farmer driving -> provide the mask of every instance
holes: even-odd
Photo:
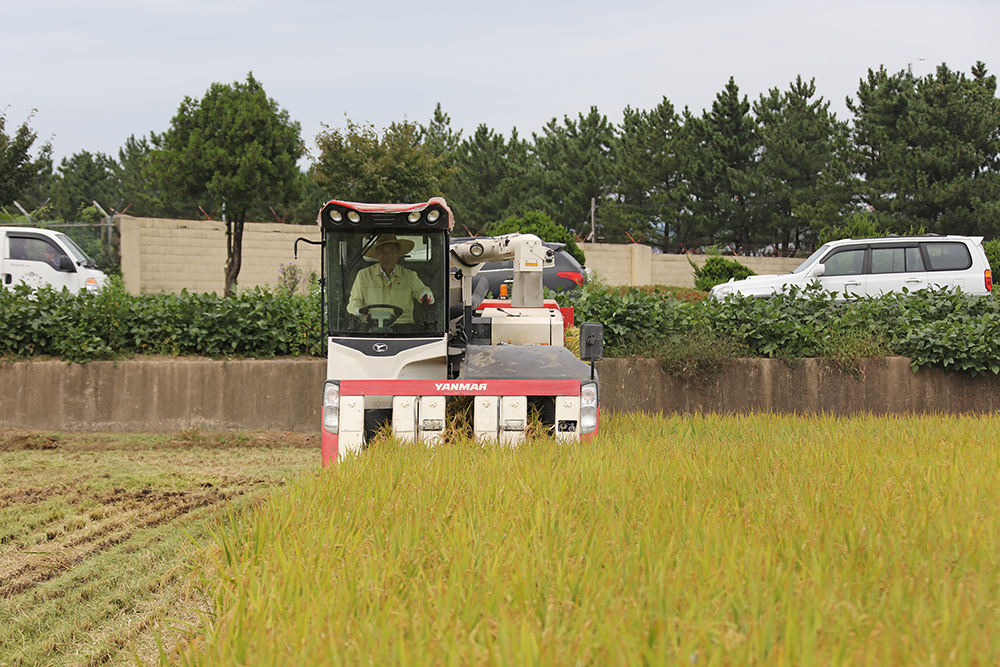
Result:
[[[395,306],[402,309],[402,313],[393,323],[410,324],[414,322],[413,316],[414,300],[427,304],[434,304],[434,298],[430,289],[426,287],[415,272],[398,265],[399,260],[410,252],[414,246],[414,242],[407,239],[397,239],[394,234],[381,234],[373,245],[366,251],[365,256],[379,262],[359,271],[351,291],[347,311],[353,315],[364,317],[359,311],[366,306],[381,304]]]

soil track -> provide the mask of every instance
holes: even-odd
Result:
[[[26,592],[35,586],[69,570],[99,553],[130,540],[139,530],[165,524],[198,508],[214,505],[245,491],[241,487],[228,493],[215,489],[200,493],[140,491],[82,496],[73,504],[84,509],[75,516],[60,518],[65,530],[51,530],[51,521],[40,525],[35,533],[26,535],[0,554],[0,598],[6,598]],[[88,499],[94,503],[82,502]]]
[[[270,488],[303,471],[317,468],[320,459],[317,435],[288,433],[207,433],[194,430],[166,435],[135,434],[45,433],[0,429],[0,666],[37,664],[134,664],[133,648],[143,660],[156,661],[155,631],[170,634],[167,617],[195,619],[195,609],[177,609],[178,605],[191,605],[191,582],[186,580],[188,558],[207,543],[212,523],[228,502],[261,497]]]

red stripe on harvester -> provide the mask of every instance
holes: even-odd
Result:
[[[581,380],[541,380],[537,379],[511,380],[383,380],[363,379],[361,380],[342,380],[340,384],[341,396],[407,396],[458,395],[515,396],[578,396],[580,392]]]

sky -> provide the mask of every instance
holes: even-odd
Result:
[[[315,153],[314,137],[325,127],[344,128],[348,119],[382,128],[402,119],[427,124],[439,102],[455,130],[470,136],[481,123],[508,138],[515,127],[522,139],[541,132],[547,121],[588,113],[592,105],[617,125],[625,108],[651,109],[663,100],[700,114],[732,78],[751,102],[772,88],[785,90],[797,76],[815,80],[817,91],[841,120],[852,119],[845,103],[871,68],[930,75],[940,63],[966,73],[980,60],[994,73],[1000,70],[1000,41],[993,34],[1000,23],[1000,4],[994,0],[850,0],[819,2],[812,0],[624,0],[604,1],[507,0],[503,2],[436,0],[282,0],[0,0],[4,25],[0,48],[0,106],[9,134],[27,119],[41,141],[51,140],[56,163],[83,150],[115,156],[128,137],[166,131],[184,97],[201,98],[212,83],[243,81],[251,71],[267,92],[301,127],[306,146]]]

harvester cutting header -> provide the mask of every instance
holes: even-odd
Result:
[[[514,443],[521,440],[527,425],[529,404],[535,406],[542,421],[560,439],[573,440],[596,431],[598,420],[598,389],[592,366],[602,349],[602,326],[594,323],[581,326],[581,351],[589,366],[564,347],[564,330],[573,314],[543,299],[542,279],[544,268],[553,264],[553,251],[532,234],[516,234],[449,243],[455,219],[443,198],[416,204],[367,204],[331,200],[320,211],[328,352],[327,378],[323,395],[322,444],[324,465],[336,460],[347,452],[360,450],[377,430],[390,426],[395,437],[432,443],[441,440],[446,423],[445,407],[450,396],[473,396],[473,428],[478,439]],[[487,283],[475,278],[483,263],[512,260],[513,282],[510,299],[486,299]]]

